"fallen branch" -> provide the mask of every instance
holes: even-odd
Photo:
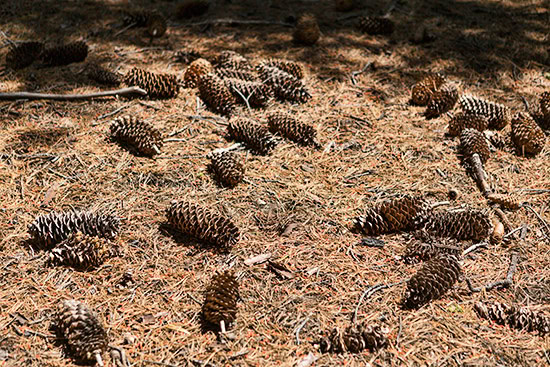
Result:
[[[0,100],[17,100],[21,99],[36,100],[44,99],[49,100],[56,100],[67,101],[84,100],[101,97],[116,96],[120,96],[139,95],[143,96],[148,95],[146,91],[140,88],[134,86],[132,87],[124,88],[116,90],[112,90],[101,92],[86,94],[49,94],[26,92],[0,93]]]
[[[486,242],[481,242],[471,246],[467,249],[463,251],[462,256],[463,257],[464,257],[470,253],[480,248],[486,248],[488,247],[488,243]]]
[[[518,261],[519,263],[519,258],[518,254],[514,252],[512,255],[508,271],[505,279],[499,280],[488,284],[482,287],[474,288],[472,285],[470,280],[466,277],[466,282],[469,289],[471,293],[477,293],[483,291],[481,290],[489,291],[495,288],[509,288],[513,283],[513,276],[517,269]]]
[[[352,323],[356,325],[357,319],[357,314],[363,300],[368,298],[378,291],[386,289],[403,283],[405,281],[400,282],[388,284],[378,284],[370,287],[365,290],[362,294],[355,309],[353,316]]]

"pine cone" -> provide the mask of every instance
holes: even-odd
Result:
[[[217,180],[222,186],[233,187],[237,186],[243,180],[245,169],[241,158],[237,153],[229,151],[214,151],[209,154],[208,157],[211,161],[210,167],[214,174]]]
[[[174,55],[174,60],[181,63],[188,64],[200,58],[201,58],[201,54],[197,50],[191,49],[185,49],[177,51]]]
[[[235,79],[239,79],[245,81],[250,81],[255,82],[259,80],[258,76],[254,73],[250,71],[238,70],[231,69],[225,68],[219,68],[215,70],[216,74],[223,79],[227,79],[230,78]]]
[[[121,83],[121,79],[120,75],[116,73],[106,69],[100,65],[94,64],[89,64],[87,70],[87,76],[94,81],[101,84],[112,86],[117,86]]]
[[[260,79],[274,90],[275,94],[280,100],[285,101],[287,100],[292,102],[303,103],[307,102],[311,97],[309,92],[301,80],[300,80],[288,73],[274,67],[261,67],[260,74]]]
[[[301,65],[296,62],[287,60],[271,58],[270,59],[266,59],[260,62],[258,68],[260,71],[264,67],[275,67],[290,74],[299,79],[303,79],[304,75]]]
[[[235,70],[240,71],[248,71],[252,70],[252,66],[246,58],[237,52],[227,50],[221,52],[216,58],[214,63],[216,64],[216,68],[222,68]]]
[[[111,215],[91,212],[89,211],[69,211],[61,213],[53,212],[46,215],[38,216],[33,223],[29,225],[28,231],[36,245],[43,249],[51,249],[57,244],[66,239],[71,233],[79,231],[86,235],[102,237],[112,239],[118,234],[120,224],[119,219]]]
[[[495,302],[491,304],[481,302],[477,302],[474,308],[479,317],[492,320],[501,325],[507,325],[512,328],[520,330],[525,330],[529,332],[537,332],[541,335],[545,335],[550,333],[550,319],[542,313],[532,311],[526,308],[521,308],[507,305],[503,303]]]
[[[163,144],[161,133],[149,123],[142,121],[133,116],[128,115],[126,116],[119,117],[112,121],[110,128],[112,139],[131,146],[140,153],[146,156],[154,156],[155,154],[159,154]]]
[[[454,246],[449,246],[423,242],[413,242],[407,246],[404,254],[402,257],[403,261],[408,264],[416,263],[420,261],[426,261],[438,256],[452,255],[458,258],[461,253],[461,248]]]
[[[185,0],[177,6],[176,11],[176,17],[184,19],[200,16],[204,14],[208,11],[210,5],[210,1],[206,0]]]
[[[458,280],[461,274],[461,269],[460,265],[455,257],[450,255],[442,255],[434,258],[425,263],[411,278],[407,283],[407,289],[402,304],[404,309],[417,309],[430,302],[439,298],[450,289]]]
[[[237,302],[239,298],[238,282],[233,273],[228,270],[213,277],[209,286],[206,291],[205,300],[202,309],[202,313],[204,321],[211,326],[219,327],[222,320],[227,328],[233,323],[236,318],[237,310]]]
[[[371,35],[388,35],[393,33],[395,27],[394,22],[387,18],[366,16],[361,18],[359,22],[359,30],[364,33]]]
[[[85,304],[75,300],[64,300],[59,304],[55,319],[55,329],[59,336],[66,342],[68,349],[72,356],[80,362],[86,362],[97,361],[99,365],[103,365],[101,354],[105,352],[109,341],[107,333],[101,323],[98,319]]]
[[[42,52],[44,48],[44,44],[41,42],[22,42],[11,48],[6,55],[6,65],[13,69],[21,69],[30,66],[39,56]]]
[[[497,204],[502,208],[507,209],[514,211],[519,210],[522,206],[522,202],[518,196],[510,194],[491,194],[487,196],[489,202]]]
[[[299,121],[290,114],[280,111],[270,113],[267,115],[269,130],[273,133],[278,133],[288,139],[304,146],[312,146],[316,148],[320,148],[320,145],[317,140],[317,133],[314,127],[306,124]]]
[[[88,54],[89,47],[84,41],[78,41],[67,44],[43,50],[44,51],[40,54],[40,58],[43,63],[48,66],[61,66],[66,65],[77,62],[81,62],[85,60]]]
[[[148,20],[147,25],[147,32],[151,37],[155,37],[157,38],[162,36],[166,33],[167,27],[166,20],[163,16],[159,15],[155,15],[157,16],[150,17]]]
[[[489,143],[496,149],[505,151],[512,152],[513,146],[513,142],[512,144],[510,133],[502,134],[498,132],[494,131],[483,131],[484,135]]]
[[[444,84],[440,89],[433,93],[432,97],[427,105],[425,113],[426,118],[434,118],[439,116],[451,110],[452,110],[458,99],[458,90],[454,85],[450,84]]]
[[[273,98],[273,90],[268,86],[260,82],[248,81],[231,78],[224,79],[225,83],[237,101],[246,105],[247,101],[251,107],[264,107],[269,100]]]
[[[541,127],[545,129],[550,129],[550,92],[545,92],[541,94],[539,102],[540,107],[540,111],[542,115],[544,122]]]
[[[149,72],[139,68],[133,67],[124,77],[124,82],[130,86],[136,86],[143,89],[148,93],[148,97],[154,99],[161,99],[172,98],[178,95],[179,89],[177,78],[175,75]]]
[[[511,130],[511,138],[518,152],[522,154],[531,155],[538,155],[543,149],[546,142],[546,136],[542,130],[531,117],[528,113],[517,112],[512,119]]]
[[[544,115],[540,107],[535,106],[530,112],[530,116],[543,130],[550,130],[550,115]]]
[[[315,44],[318,40],[320,36],[320,29],[318,25],[317,20],[315,16],[311,14],[305,14],[298,17],[296,25],[294,30],[293,37],[295,43],[306,45],[311,45]]]
[[[268,155],[279,144],[279,140],[274,137],[266,128],[256,123],[249,119],[241,118],[231,120],[228,126],[228,133],[231,138],[246,145],[252,151],[260,155]]]
[[[79,270],[86,270],[98,267],[107,259],[117,253],[117,250],[112,246],[110,241],[104,238],[86,235],[80,232],[73,233],[65,240],[52,249],[48,256],[48,265],[53,266],[69,266]]]
[[[201,58],[198,58],[191,63],[187,68],[184,74],[183,79],[183,83],[185,87],[190,88],[197,87],[200,77],[209,73],[213,71],[213,67],[211,63],[205,59]]]
[[[384,200],[367,209],[363,216],[356,217],[354,230],[370,236],[374,236],[382,234],[414,229],[418,218],[426,216],[430,209],[429,205],[424,199],[407,195],[400,198]]]
[[[190,202],[184,201],[177,202],[173,201],[167,211],[167,216],[168,220],[173,227],[185,234],[194,237],[199,240],[210,243],[222,248],[227,248],[232,246],[239,241],[239,230],[231,220],[215,213],[206,208]]]
[[[485,116],[488,120],[488,129],[501,130],[507,125],[510,118],[510,112],[508,108],[500,104],[492,102],[470,95],[463,95],[459,102],[463,111],[470,114]]]
[[[420,81],[413,86],[411,94],[411,99],[412,103],[421,106],[426,106],[429,102],[433,94],[443,85],[447,82],[447,79],[442,75],[438,73],[434,73],[426,76]]]
[[[366,349],[375,350],[385,347],[387,343],[387,335],[390,331],[386,328],[383,328],[378,325],[367,326],[365,325],[357,325],[356,327],[352,326],[347,327],[342,333],[338,328],[333,329],[328,336],[321,339],[320,344],[321,353],[360,353]]]
[[[460,112],[453,116],[449,122],[448,131],[449,136],[459,136],[463,130],[468,129],[474,129],[482,132],[488,128],[488,122],[486,117],[479,115],[475,115],[467,113]]]
[[[426,216],[418,219],[418,224],[423,226],[423,230],[429,234],[436,237],[446,237],[458,240],[469,240],[480,241],[489,238],[492,234],[494,229],[494,225],[491,217],[488,211],[471,209],[470,208],[460,211],[433,211]]]
[[[200,77],[198,82],[199,96],[212,111],[226,116],[231,114],[236,102],[235,98],[223,80],[214,73],[208,73]]]
[[[468,128],[463,130],[460,137],[461,153],[466,157],[470,157],[474,155],[474,154],[478,154],[482,163],[485,164],[490,157],[490,149],[484,134],[477,130]]]

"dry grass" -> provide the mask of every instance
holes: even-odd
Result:
[[[398,308],[404,285],[380,291],[364,301],[358,311],[358,321],[383,323],[391,328],[391,345],[381,352],[356,355],[320,355],[312,344],[325,329],[348,326],[360,296],[370,285],[406,281],[418,267],[395,260],[410,239],[400,234],[380,237],[387,243],[383,249],[358,246],[359,237],[348,232],[350,220],[368,203],[403,193],[423,194],[433,201],[445,200],[449,188],[461,193],[455,205],[487,206],[455,155],[457,141],[444,138],[447,117],[425,121],[422,108],[409,106],[410,87],[424,71],[442,71],[465,90],[523,111],[522,97],[532,104],[539,93],[548,89],[548,13],[543,1],[466,1],[397,3],[393,16],[399,26],[390,38],[362,36],[352,27],[356,19],[336,21],[347,14],[333,12],[330,2],[279,2],[255,15],[249,4],[220,4],[196,22],[216,18],[255,19],[264,12],[277,21],[308,8],[318,14],[323,34],[319,44],[308,49],[291,44],[291,29],[280,25],[193,26],[172,22],[167,35],[150,44],[142,29],[131,29],[116,36],[117,11],[128,6],[119,1],[7,1],[0,28],[12,40],[86,38],[92,48],[89,61],[101,61],[124,72],[133,66],[181,75],[185,66],[172,62],[173,52],[186,45],[212,57],[225,48],[236,50],[255,61],[267,56],[299,60],[306,66],[313,100],[300,106],[274,104],[270,109],[287,108],[317,128],[324,147],[333,142],[333,149],[315,151],[286,143],[269,157],[247,156],[247,182],[232,190],[219,188],[208,175],[206,153],[225,145],[223,121],[197,104],[196,90],[183,90],[174,101],[109,99],[86,102],[0,102],[0,198],[0,265],[0,349],[9,353],[4,366],[71,366],[54,343],[32,332],[48,334],[49,314],[60,298],[73,297],[84,301],[101,314],[114,344],[121,346],[125,332],[137,337],[136,344],[124,346],[133,366],[146,366],[152,361],[181,366],[293,366],[311,351],[319,358],[314,365],[443,366],[539,366],[550,362],[548,339],[481,321],[473,312],[474,302],[484,299],[523,304],[548,313],[550,296],[550,248],[538,218],[525,210],[508,215],[514,228],[526,223],[529,230],[524,241],[514,240],[505,246],[493,246],[464,260],[464,271],[476,286],[505,277],[512,248],[519,249],[521,260],[511,288],[470,295],[464,282],[443,298],[411,313]],[[88,273],[44,266],[44,255],[25,247],[26,228],[37,214],[70,208],[115,209],[124,220],[120,239],[125,254]],[[161,230],[170,199],[195,199],[232,217],[245,235],[229,254],[219,254],[192,241],[179,242]],[[521,194],[549,222],[550,192],[537,190],[550,188],[549,145],[538,157],[528,159],[505,153],[494,153],[486,167],[497,191]],[[202,293],[214,271],[234,267],[240,279],[242,300],[230,340],[220,344],[213,333],[201,333],[199,321]],[[149,120],[165,134],[184,140],[167,143],[156,160],[136,157],[106,139],[109,119],[98,117],[121,108],[118,114],[133,114]],[[101,90],[86,78],[83,63],[64,67],[3,72],[0,90],[81,93]],[[296,275],[293,279],[280,279],[263,264],[247,266],[243,260],[267,252]],[[435,42],[414,46],[407,40],[422,21],[436,34]],[[383,2],[371,3],[359,11],[381,13]],[[171,15],[172,1],[154,3],[162,13]],[[375,66],[356,76],[354,85],[349,75],[370,62]],[[299,343],[294,333],[300,325]]]

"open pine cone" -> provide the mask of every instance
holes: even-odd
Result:
[[[89,47],[83,40],[70,43],[50,48],[44,49],[40,55],[40,59],[42,63],[48,66],[62,66],[77,62],[81,62],[85,60],[88,54]]]
[[[231,120],[227,128],[228,134],[235,141],[243,143],[249,149],[255,153],[261,155],[267,155],[271,153],[279,143],[280,141],[274,136],[263,126],[256,123],[252,120],[244,118],[236,118]]]
[[[23,42],[13,46],[12,46],[6,55],[6,65],[13,69],[21,69],[29,66],[35,61],[36,61],[44,49],[44,44],[41,42]]]
[[[222,320],[227,328],[235,321],[237,312],[237,303],[239,298],[238,283],[233,273],[229,271],[225,272],[218,274],[213,277],[209,286],[206,291],[205,299],[203,304],[202,311],[203,319],[208,326],[219,327]]]
[[[214,73],[208,73],[200,77],[198,83],[200,97],[209,108],[214,112],[227,116],[232,113],[236,100],[232,93],[223,80]]]
[[[251,107],[264,107],[273,96],[273,90],[267,85],[257,81],[249,81],[232,78],[225,78],[224,81],[236,100],[245,105],[247,104]]]
[[[315,16],[311,14],[304,14],[299,16],[294,30],[293,37],[294,42],[305,45],[309,46],[315,44],[318,40],[320,36],[320,29]]]
[[[236,79],[244,81],[255,82],[259,81],[259,77],[254,71],[238,70],[231,69],[227,68],[218,68],[214,70],[216,74],[223,79]]]
[[[481,98],[470,95],[463,95],[459,102],[463,111],[466,113],[473,115],[480,115],[486,117],[488,121],[488,128],[495,130],[502,130],[508,123],[510,119],[510,112],[508,108],[498,103],[487,101]]]
[[[243,180],[245,169],[240,156],[236,152],[226,151],[216,151],[209,153],[208,157],[211,161],[210,167],[216,179],[222,186],[233,187],[237,186]]]
[[[395,26],[393,21],[387,18],[370,16],[366,16],[359,19],[359,30],[364,33],[371,35],[388,35],[393,33]]]
[[[419,219],[419,225],[422,225],[422,230],[435,237],[445,237],[460,240],[469,240],[480,241],[485,240],[492,236],[495,228],[494,222],[489,212],[485,210],[479,210],[469,208],[459,211],[435,211],[429,212],[427,216]]]
[[[105,260],[117,254],[118,249],[112,245],[108,239],[99,237],[86,235],[80,232],[76,232],[71,234],[68,238],[51,250],[49,254],[47,263],[51,266],[69,266],[77,270],[86,270],[95,268],[103,264]]]
[[[499,302],[489,303],[479,302],[475,304],[474,309],[481,318],[492,320],[501,325],[506,325],[514,329],[523,330],[530,332],[537,332],[542,336],[550,333],[550,318],[542,313],[533,311],[526,308],[511,306]]]
[[[289,101],[297,103],[305,103],[312,97],[303,82],[299,79],[288,73],[276,67],[265,66],[260,68],[260,78],[262,82],[271,87],[274,91],[277,98],[283,101]]]
[[[272,112],[267,115],[269,130],[273,133],[278,133],[288,139],[304,146],[312,146],[316,148],[320,148],[320,144],[317,140],[317,132],[314,127],[299,121],[290,114],[282,111],[275,111],[277,112]]]
[[[238,71],[248,71],[252,70],[252,66],[248,60],[243,56],[236,52],[227,50],[222,52],[215,58],[214,62],[217,68],[223,68],[230,69]]]
[[[529,114],[521,112],[517,112],[512,119],[511,138],[517,150],[520,154],[531,155],[538,155],[543,149],[546,142],[546,136],[540,127],[536,123]]]
[[[460,136],[463,130],[468,129],[473,129],[477,130],[481,132],[485,131],[488,127],[488,121],[486,117],[482,115],[474,115],[469,113],[459,112],[451,118],[449,122],[448,131],[448,135],[453,136]]]
[[[288,60],[271,58],[262,60],[258,66],[259,71],[264,67],[275,67],[290,74],[299,79],[302,79],[304,76],[303,68],[296,62]]]
[[[451,110],[452,110],[458,99],[458,91],[455,85],[449,84],[445,84],[433,93],[431,98],[427,105],[425,113],[426,118],[434,118],[439,116]]]
[[[154,99],[163,99],[176,97],[179,91],[179,86],[176,75],[166,74],[154,73],[135,67],[128,71],[124,77],[124,82],[129,86],[136,86],[143,89],[148,93],[148,97]]]
[[[185,71],[183,78],[183,83],[184,87],[189,88],[197,87],[200,77],[209,73],[213,71],[213,67],[211,63],[205,59],[201,58],[198,58],[189,65]]]
[[[413,86],[411,94],[411,101],[415,104],[421,106],[426,106],[429,102],[431,100],[432,96],[441,86],[447,82],[447,79],[442,75],[438,73],[434,73],[428,75],[421,80]]]
[[[89,64],[87,68],[87,76],[92,80],[100,84],[111,86],[117,86],[121,83],[121,79],[120,75],[112,71],[108,70],[102,66],[97,64]]]
[[[488,143],[486,138],[484,134],[477,130],[468,128],[463,130],[460,137],[460,148],[462,153],[466,158],[471,157],[475,154],[478,154],[482,163],[485,164],[490,157],[490,151]]]
[[[321,353],[360,353],[367,349],[372,351],[380,349],[387,345],[387,337],[389,329],[375,325],[359,325],[355,326],[349,326],[342,332],[339,328],[335,328],[326,336],[320,339],[320,344]]]
[[[501,208],[510,210],[515,211],[519,210],[523,204],[521,200],[518,196],[511,194],[498,194],[494,193],[488,195],[487,198],[489,202],[494,203],[500,206]]]
[[[132,146],[135,150],[144,155],[151,157],[159,153],[163,145],[162,137],[160,132],[150,124],[139,119],[134,116],[127,115],[125,116],[119,117],[112,121],[110,128],[112,138],[117,141]]]
[[[458,257],[461,255],[461,248],[456,246],[449,246],[441,244],[421,242],[413,242],[407,246],[404,254],[402,258],[404,262],[410,264],[415,263],[421,261],[426,261],[438,256],[451,255]]]

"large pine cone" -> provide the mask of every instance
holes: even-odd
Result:
[[[488,211],[484,210],[477,210],[468,208],[468,209],[457,211],[433,211],[423,218],[419,218],[419,226],[422,222],[422,230],[435,237],[445,237],[460,240],[471,240],[478,241],[485,240],[493,234],[494,228],[494,222]]]
[[[143,89],[148,93],[148,97],[154,99],[163,99],[176,97],[179,91],[179,87],[176,75],[167,74],[153,73],[139,68],[133,67],[124,77],[124,82],[130,86],[136,86]]]
[[[426,106],[429,102],[432,96],[442,85],[446,83],[447,79],[442,75],[438,73],[434,73],[426,76],[420,81],[413,86],[411,94],[411,101],[415,104],[421,106]]]
[[[511,138],[517,150],[520,154],[531,155],[536,155],[540,153],[544,147],[546,142],[546,136],[542,130],[531,117],[528,113],[517,112],[512,119],[511,130]]]
[[[259,79],[257,74],[252,71],[241,70],[237,70],[226,68],[217,68],[215,71],[216,74],[223,79],[238,79],[244,81],[257,82]]]
[[[226,78],[224,81],[236,100],[245,105],[247,104],[251,107],[264,107],[269,100],[273,98],[273,90],[268,85],[255,81],[249,81],[232,78]]]
[[[233,187],[237,186],[244,179],[245,168],[241,158],[237,153],[229,151],[216,151],[209,153],[208,157],[211,161],[210,167],[216,179],[222,186]]]
[[[230,115],[236,102],[235,98],[223,80],[214,73],[209,73],[200,77],[198,83],[200,97],[211,110],[222,115]]]
[[[73,233],[65,240],[52,249],[48,255],[48,259],[47,263],[52,266],[69,266],[79,270],[86,270],[98,267],[108,258],[117,254],[118,250],[112,246],[111,242],[107,239],[99,237],[86,235],[80,232]]]
[[[71,233],[79,231],[86,235],[102,237],[112,239],[118,234],[120,222],[115,216],[87,211],[70,211],[61,213],[53,212],[46,215],[38,216],[33,223],[29,225],[28,231],[31,236],[34,243],[42,249],[50,249],[57,244],[66,239]]]
[[[212,72],[213,68],[212,64],[207,60],[202,58],[198,58],[192,62],[187,68],[185,72],[183,77],[183,81],[184,87],[189,88],[197,87],[200,77],[209,73]]]
[[[488,143],[486,138],[484,134],[478,130],[472,129],[464,129],[461,134],[460,139],[460,148],[463,155],[468,158],[473,156],[474,154],[478,154],[482,163],[486,163],[490,156],[490,151]]]
[[[161,134],[157,129],[150,124],[139,119],[133,116],[128,115],[126,116],[119,117],[112,121],[110,128],[112,138],[122,143],[130,145],[141,154],[148,156],[153,156],[160,153],[160,150],[163,145]]]
[[[48,66],[61,66],[66,65],[77,62],[81,62],[85,60],[88,54],[89,47],[85,42],[81,41],[77,41],[71,43],[46,49],[40,54],[40,58],[43,63]]]
[[[430,302],[439,298],[450,289],[458,280],[461,274],[461,269],[460,265],[455,257],[451,255],[441,255],[431,259],[422,266],[411,278],[407,283],[407,289],[402,304],[404,309],[417,309]]]
[[[482,318],[492,320],[501,325],[507,325],[512,328],[520,330],[524,330],[530,332],[537,332],[541,335],[546,335],[550,333],[550,318],[541,313],[524,308],[509,306],[503,303],[495,302],[491,304],[481,302],[477,302],[474,308],[477,314]]]
[[[233,273],[228,270],[213,277],[209,286],[206,291],[205,300],[202,309],[202,313],[204,321],[211,326],[220,327],[220,322],[224,321],[226,327],[229,327],[235,320],[237,312],[237,302],[239,298],[238,283]]]
[[[501,130],[508,124],[510,118],[510,112],[508,108],[503,105],[470,95],[463,95],[459,102],[463,111],[470,114],[485,116],[488,120],[488,129]]]
[[[293,37],[294,42],[305,45],[311,45],[315,44],[318,40],[320,36],[320,29],[315,16],[311,14],[305,14],[298,17],[296,25],[294,30]]]
[[[394,22],[387,18],[366,16],[359,19],[359,30],[364,33],[371,35],[388,35],[393,33],[395,27]]]
[[[374,351],[375,350],[385,347],[387,344],[387,337],[389,330],[378,325],[373,325],[369,326],[365,325],[357,325],[356,327],[352,326],[347,327],[343,332],[337,328],[333,329],[330,334],[320,340],[320,348],[322,353],[359,353],[367,349]]]
[[[427,105],[425,113],[426,118],[434,118],[439,116],[449,111],[453,108],[457,101],[459,96],[456,86],[449,84],[445,84],[433,93],[431,98]]]
[[[237,118],[231,120],[227,128],[228,134],[231,138],[246,145],[248,149],[259,155],[269,155],[275,147],[279,144],[279,140],[268,131],[264,126],[260,125],[249,119],[241,118]]]
[[[510,210],[515,211],[519,210],[523,204],[521,200],[518,196],[511,194],[498,194],[494,193],[487,196],[488,201],[492,203],[498,204],[501,208]]]
[[[459,112],[450,119],[448,129],[448,134],[451,136],[459,136],[463,130],[468,129],[474,129],[482,132],[488,128],[488,121],[486,117],[481,115],[475,115],[463,112]]]
[[[299,79],[302,79],[304,76],[303,68],[296,62],[287,60],[271,58],[269,59],[262,60],[258,66],[259,71],[264,67],[275,67],[290,74]]]
[[[408,264],[416,263],[420,261],[426,261],[438,256],[443,255],[452,255],[457,257],[460,256],[462,250],[460,247],[443,245],[439,244],[422,242],[413,242],[407,246],[404,254],[402,257],[403,261]]]
[[[250,63],[245,57],[240,54],[236,52],[227,50],[228,51],[223,51],[215,58],[214,62],[217,68],[222,68],[231,69],[239,71],[249,71],[253,69]]]
[[[166,214],[168,220],[173,227],[185,234],[193,237],[199,240],[216,245],[222,248],[227,248],[232,246],[238,242],[240,234],[236,225],[229,219],[213,212],[206,208],[190,202],[184,201],[173,201],[167,210]]]
[[[425,217],[430,210],[430,205],[423,198],[408,196],[394,199],[388,199],[376,204],[365,211],[364,215],[360,216],[355,219],[355,224],[354,229],[359,232],[372,236],[406,230],[410,230],[414,229],[419,218]]]
[[[39,56],[42,52],[44,48],[44,44],[41,42],[22,42],[10,48],[10,49],[6,55],[6,65],[13,69],[21,69],[30,66],[33,62],[37,60]]]
[[[97,64],[90,64],[87,68],[87,76],[92,80],[100,84],[111,86],[117,86],[121,83],[121,79],[120,75],[112,71],[108,70],[101,66]]]
[[[283,101],[289,101],[299,103],[305,103],[312,97],[302,81],[290,74],[278,68],[266,66],[260,68],[260,77],[263,82],[268,85],[274,90],[276,97]]]
[[[303,123],[295,118],[290,114],[281,111],[269,113],[267,116],[269,129],[272,133],[278,133],[288,139],[304,146],[312,146],[316,148],[320,148],[320,144],[317,140],[317,132],[313,126]]]
[[[102,324],[86,305],[76,300],[64,300],[59,304],[55,319],[55,323],[54,327],[59,336],[65,341],[72,356],[80,362],[87,362],[96,361],[103,366],[101,355],[106,349],[109,342],[107,333]]]

